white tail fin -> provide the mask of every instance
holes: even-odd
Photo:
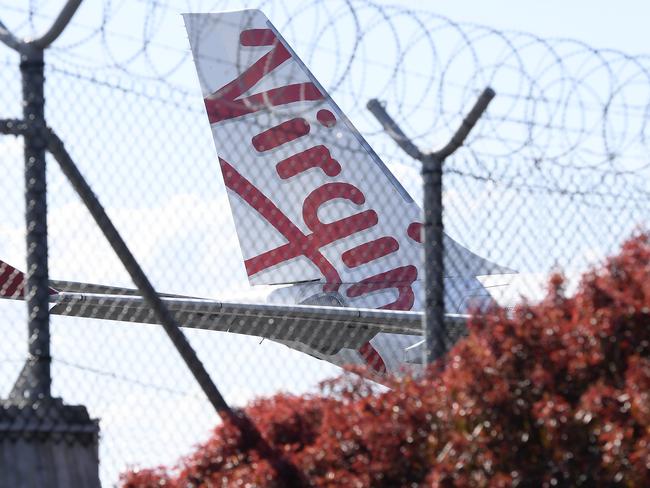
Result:
[[[223,174],[246,267],[251,284],[273,284],[319,281],[324,293],[336,293],[353,306],[409,310],[419,308],[418,284],[421,277],[420,209],[264,15],[258,9],[216,14],[186,14],[184,18]],[[453,278],[463,280],[500,271],[499,267],[475,255],[451,239],[446,240],[446,265]]]

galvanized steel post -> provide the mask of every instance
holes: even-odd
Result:
[[[476,102],[446,146],[437,152],[424,153],[407,137],[378,101],[373,99],[368,102],[367,106],[393,140],[410,156],[422,163],[424,211],[425,295],[424,320],[423,326],[425,339],[424,362],[431,363],[444,355],[448,345],[445,317],[444,262],[443,187],[443,166],[445,159],[458,149],[494,97],[495,93],[489,86],[481,94]]]
[[[26,241],[27,259],[25,296],[28,310],[28,347],[29,355],[24,380],[31,383],[23,386],[22,391],[30,396],[29,400],[50,397],[51,383],[50,331],[49,327],[47,213],[46,188],[46,128],[44,110],[44,57],[42,49],[29,46],[21,52],[20,70],[22,77],[24,136],[26,227]]]
[[[82,0],[68,0],[50,28],[42,37],[28,41],[17,38],[0,21],[0,41],[19,53],[22,82],[24,139],[26,226],[26,252],[27,260],[25,291],[28,313],[28,359],[12,392],[12,396],[20,395],[25,402],[51,397],[51,369],[49,312],[46,176],[46,148],[47,144],[45,114],[44,77],[44,50],[58,37],[77,10]]]
[[[426,155],[421,161],[422,165],[424,212],[424,261],[425,283],[424,327],[425,335],[425,362],[429,363],[442,356],[445,352],[446,325],[444,319],[445,312],[444,289],[444,255],[443,192],[442,167],[444,162],[434,153]]]

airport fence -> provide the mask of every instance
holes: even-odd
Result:
[[[183,2],[85,3],[44,57],[45,123],[35,142],[25,138],[20,58],[11,48],[0,48],[0,118],[6,121],[0,143],[3,164],[0,259],[35,276],[39,270],[28,266],[24,234],[38,220],[26,221],[24,148],[47,153],[47,247],[50,287],[62,296],[51,302],[50,337],[27,333],[24,301],[0,301],[4,335],[0,353],[1,428],[6,436],[56,425],[57,419],[25,420],[17,407],[33,400],[35,384],[20,385],[26,360],[52,370],[46,394],[88,409],[75,414],[83,436],[98,442],[102,484],[111,485],[127,467],[171,464],[208,435],[219,418],[161,326],[146,322],[159,322],[119,258],[130,252],[177,319],[188,342],[223,397],[224,405],[240,406],[256,397],[280,392],[313,392],[320,381],[341,374],[336,362],[366,364],[374,380],[401,369],[417,371],[426,355],[418,315],[404,313],[424,309],[421,161],[414,157],[443,148],[486,86],[497,93],[464,142],[441,166],[445,256],[444,265],[445,348],[463,334],[463,314],[495,301],[505,306],[542,297],[550,271],[564,271],[571,288],[585,270],[616,250],[626,237],[645,225],[650,205],[649,168],[650,58],[589,46],[573,40],[553,40],[456,22],[435,14],[365,1],[258,2],[274,26],[263,31],[247,16],[245,24],[223,25],[223,32],[240,29],[229,53],[207,49],[219,21],[206,27],[189,18],[196,70],[182,19]],[[279,66],[278,34],[291,46],[341,110],[320,92],[298,91],[299,112],[291,109],[291,90],[268,91],[295,81],[310,83],[299,64],[276,72],[268,56],[258,84],[245,87],[232,100],[266,89],[268,95],[225,106],[209,102],[221,76],[233,78],[273,49]],[[21,37],[36,36],[58,15],[45,1],[22,6],[0,0],[0,20]],[[68,178],[76,166],[126,244],[118,257]],[[372,101],[390,116],[400,131],[387,130],[366,106]],[[341,307],[392,310],[391,319],[371,315],[352,317]],[[12,277],[1,293],[19,296],[19,275],[5,265],[0,277]],[[193,3],[193,11],[232,9],[236,1]],[[291,307],[296,304],[312,305],[315,315]],[[373,149],[369,151],[351,129],[353,125]],[[56,162],[64,151],[68,173]]]

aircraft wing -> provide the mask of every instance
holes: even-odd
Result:
[[[398,334],[418,335],[422,333],[422,314],[418,312],[293,305],[247,304],[198,299],[163,297],[162,300],[183,327],[251,335],[279,341],[294,341],[302,343],[324,354],[333,354],[344,348],[358,348],[380,332]],[[155,324],[159,322],[142,297],[113,295],[59,292],[51,297],[55,305],[51,310],[51,314],[139,323]],[[448,315],[450,326],[457,328],[464,323],[465,317],[461,315]]]

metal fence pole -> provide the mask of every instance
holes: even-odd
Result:
[[[445,159],[460,147],[495,95],[495,91],[488,87],[482,93],[446,146],[437,152],[424,153],[409,139],[376,99],[369,100],[367,107],[379,121],[386,132],[407,154],[422,163],[424,220],[425,284],[424,330],[425,342],[424,359],[425,363],[431,363],[444,355],[448,346],[445,317],[444,282],[444,247],[443,202],[442,198],[443,184],[443,166]]]
[[[26,272],[25,295],[28,312],[28,359],[11,393],[12,397],[19,396],[28,401],[51,397],[51,372],[49,307],[46,177],[46,134],[44,84],[44,51],[63,31],[81,4],[83,0],[68,0],[48,31],[39,38],[27,41],[17,38],[0,20],[0,42],[19,53],[23,101],[25,179],[26,227]]]
[[[27,252],[26,285],[25,289],[28,312],[28,349],[29,355],[25,378],[29,383],[22,388],[23,395],[29,395],[31,400],[50,397],[51,390],[49,308],[47,221],[46,177],[46,148],[44,104],[44,59],[43,50],[29,47],[21,52],[20,72],[22,77],[23,107],[23,119],[26,125],[24,137],[26,224],[26,248]]]
[[[421,159],[422,164],[424,221],[424,262],[425,284],[424,326],[425,336],[425,361],[429,363],[442,356],[445,352],[445,345],[446,325],[444,319],[445,312],[444,287],[444,244],[443,203],[442,195],[443,189],[442,173],[443,161],[437,157],[434,152]]]

